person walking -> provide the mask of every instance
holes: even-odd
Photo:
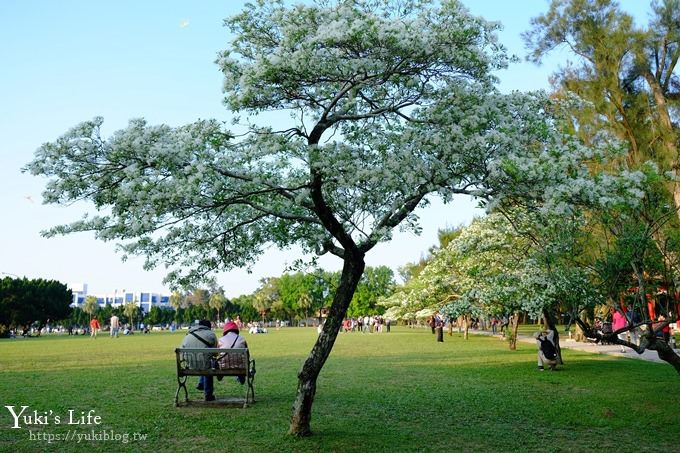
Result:
[[[90,322],[90,330],[91,338],[95,338],[96,340],[97,335],[97,331],[101,328],[100,324],[97,318],[92,318]]]
[[[120,326],[120,321],[118,316],[114,314],[113,314],[110,319],[110,335],[112,338],[114,337],[118,338]]]

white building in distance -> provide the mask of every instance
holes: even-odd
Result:
[[[169,301],[170,296],[161,294],[141,291],[137,292],[122,290],[114,290],[113,294],[97,295],[88,293],[88,285],[85,283],[81,284],[69,284],[68,287],[72,290],[73,296],[73,300],[72,307],[82,307],[88,295],[94,295],[100,307],[110,304],[113,307],[118,307],[129,303],[133,303],[140,307],[145,313],[149,312],[152,306],[157,306],[160,308],[172,308]]]

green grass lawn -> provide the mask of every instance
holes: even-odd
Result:
[[[535,346],[520,342],[517,351],[509,351],[506,343],[496,338],[472,335],[467,342],[457,334],[438,344],[428,329],[395,328],[391,334],[341,334],[320,377],[312,418],[313,437],[296,440],[286,435],[292,402],[295,394],[297,372],[316,338],[315,328],[287,328],[264,335],[247,335],[253,357],[257,360],[256,404],[248,409],[203,407],[175,408],[173,404],[176,387],[174,348],[181,343],[183,333],[155,333],[116,339],[60,336],[0,341],[0,451],[306,451],[678,451],[680,428],[680,377],[669,365],[563,350],[566,366],[559,372],[536,372]],[[47,415],[48,424],[12,429],[13,419],[6,406],[29,406],[25,414]],[[86,434],[129,436],[127,440],[67,440],[47,442],[44,437]],[[69,409],[76,417],[93,409],[101,424],[67,425]],[[233,381],[216,382],[216,396],[242,395],[242,389]],[[201,399],[193,378],[190,385],[191,397]],[[146,436],[146,440],[133,440],[135,432]]]

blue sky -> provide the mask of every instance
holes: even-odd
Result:
[[[245,2],[239,0],[167,1],[3,0],[0,4],[0,56],[3,66],[0,76],[0,208],[3,215],[0,224],[0,274],[56,279],[72,285],[87,283],[92,294],[104,294],[119,290],[168,292],[162,283],[164,269],[144,272],[141,257],[122,262],[113,243],[102,243],[88,233],[45,239],[39,233],[48,227],[78,219],[86,206],[55,207],[40,204],[44,180],[19,172],[42,143],[55,139],[77,123],[103,115],[105,136],[125,126],[130,118],[144,117],[151,123],[165,123],[175,126],[204,118],[230,119],[222,104],[221,75],[214,63],[217,52],[226,47],[230,39],[222,19],[237,13]],[[396,267],[419,259],[437,240],[437,229],[468,223],[477,212],[472,200],[462,199],[447,207],[436,203],[421,212],[423,235],[396,234],[391,243],[380,245],[367,258],[367,264]],[[520,34],[528,29],[530,19],[547,9],[547,0],[524,0],[516,3],[505,0],[465,0],[472,13],[505,25],[499,37],[512,55],[525,56]],[[287,264],[300,257],[296,251],[270,251],[249,275],[240,269],[217,277],[229,297],[255,290],[261,277],[279,275]],[[502,91],[548,88],[548,76],[567,54],[557,52],[541,68],[523,62],[500,74]],[[647,1],[623,0],[623,8],[646,23]],[[340,263],[330,257],[321,261],[326,268],[338,269]]]

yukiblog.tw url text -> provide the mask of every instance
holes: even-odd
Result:
[[[60,442],[74,442],[78,443],[85,442],[118,442],[126,444],[130,442],[146,441],[147,434],[140,433],[136,432],[132,433],[120,433],[113,430],[103,430],[70,430],[65,433],[52,433],[36,430],[29,430],[28,435],[30,441],[45,442],[49,444]]]

